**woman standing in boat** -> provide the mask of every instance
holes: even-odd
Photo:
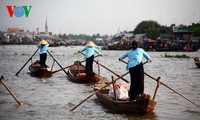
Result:
[[[150,57],[142,48],[138,48],[138,45],[136,41],[133,41],[132,44],[132,48],[127,52],[120,58],[119,59],[120,61],[126,58],[127,56],[129,60],[128,59],[128,63],[126,67],[127,72],[129,69],[131,82],[129,93],[130,100],[134,100],[136,96],[144,92],[144,70],[143,66],[142,59],[144,56],[150,63],[151,59]]]
[[[46,63],[47,55],[47,49],[49,45],[48,42],[43,39],[44,40],[41,40],[37,46],[40,50],[39,55],[40,53],[40,62],[41,68],[46,68],[47,67]]]
[[[93,67],[94,53],[95,52],[100,55],[102,54],[95,48],[96,45],[91,41],[90,41],[86,44],[86,48],[85,46],[81,51],[78,51],[78,53],[86,51],[86,53],[84,57],[85,60],[86,58],[86,74],[93,74]]]

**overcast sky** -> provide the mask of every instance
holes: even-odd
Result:
[[[112,35],[118,32],[118,30],[122,31],[127,30],[133,30],[139,22],[146,20],[156,20],[159,24],[168,26],[174,23],[177,25],[183,24],[188,25],[192,23],[192,22],[196,23],[200,21],[200,0],[0,0],[0,30],[4,31],[9,27],[15,27],[20,28],[26,30],[35,31],[38,27],[40,32],[45,31],[45,21],[46,15],[48,20],[48,26],[49,32],[53,32],[53,34],[63,33],[70,34],[86,34],[91,35],[99,33],[104,36],[105,34]],[[12,18],[10,17],[6,7],[7,5],[14,6],[12,5],[21,6],[28,5],[32,6],[29,16],[27,18],[24,16],[20,18],[13,16]]]

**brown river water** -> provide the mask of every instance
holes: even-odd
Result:
[[[35,51],[37,47],[33,45],[9,45],[7,46],[0,46],[0,76],[2,75],[6,78],[3,81],[12,91],[23,104],[22,106],[19,106],[3,85],[0,85],[0,120],[76,120],[153,120],[200,120],[200,108],[191,103],[161,84],[159,88],[155,100],[157,101],[157,105],[152,113],[144,114],[116,114],[102,106],[98,101],[95,95],[79,106],[72,112],[69,110],[93,93],[93,84],[79,84],[70,82],[64,72],[62,71],[55,73],[52,77],[44,79],[32,77],[28,74],[28,67],[31,63],[30,61],[16,77],[15,75]],[[200,68],[197,68],[194,62],[193,57],[197,56],[200,57],[200,51],[196,52],[168,52],[169,55],[186,54],[192,58],[165,58],[161,56],[165,54],[165,52],[146,52],[152,57],[152,62],[144,65],[145,72],[156,78],[160,76],[161,78],[161,82],[183,95],[200,106]],[[48,47],[50,52],[63,67],[73,64],[74,61],[79,60],[83,60],[83,56],[81,54],[77,54],[77,51],[83,48],[83,46],[70,46],[66,47]],[[100,61],[99,62],[120,75],[124,74],[126,65],[118,60],[126,51],[113,51],[101,50],[103,56],[95,59]],[[157,83],[146,75],[145,78],[145,93],[149,93],[152,97]],[[115,78],[117,77],[103,68],[101,68],[101,76],[107,77],[110,82],[112,74]],[[47,63],[50,67],[54,60],[48,55]],[[38,52],[33,58],[33,61],[40,59],[39,58]],[[56,70],[60,68],[55,62],[53,70]],[[94,70],[97,71],[97,66],[94,62]],[[129,79],[129,74],[123,78]]]

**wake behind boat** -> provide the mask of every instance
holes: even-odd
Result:
[[[75,64],[70,67],[69,68],[67,74],[68,72],[68,76],[69,80],[73,81],[71,82],[80,83],[84,83],[97,82],[102,78],[99,76],[95,73],[94,73],[87,75],[86,73],[86,69],[84,65],[82,65],[80,61],[76,61],[73,63]]]

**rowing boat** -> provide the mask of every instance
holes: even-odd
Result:
[[[132,101],[126,100],[117,100],[109,96],[109,91],[107,90],[99,90],[101,91],[96,91],[96,95],[99,102],[106,106],[116,113],[148,113],[153,111],[157,103],[157,102],[151,99],[150,95],[142,94],[141,95],[141,96],[136,97],[136,99]]]
[[[157,102],[152,99],[150,95],[146,94],[143,93],[138,95],[135,99],[130,101],[129,99],[124,100],[120,100],[116,98],[110,97],[109,94],[110,87],[111,83],[105,78],[98,82],[94,85],[94,90],[98,100],[101,103],[112,111],[116,113],[148,113],[153,111],[157,103]]]
[[[200,59],[197,57],[194,58],[195,65],[199,68],[200,68]]]
[[[114,99],[108,96],[108,93],[103,93],[100,91],[98,92],[96,92],[97,99],[104,105],[108,107],[112,110],[116,112],[117,113],[148,113],[153,111],[157,103],[157,102],[153,100],[147,95],[145,97],[136,99],[136,100],[131,101],[127,100],[117,100],[117,101]]]
[[[45,78],[50,77],[52,76],[52,72],[47,69],[49,68],[41,68],[40,63],[40,62],[38,59],[37,61],[33,63],[29,66],[30,74],[32,76],[37,77],[41,77],[39,78],[43,77],[47,77]]]
[[[85,66],[80,63],[82,62],[78,61],[75,61],[73,65],[70,67],[69,68],[67,74],[68,72],[68,77],[70,81],[77,83],[84,83],[97,82],[102,78],[95,73],[89,74],[84,73],[86,72]]]

